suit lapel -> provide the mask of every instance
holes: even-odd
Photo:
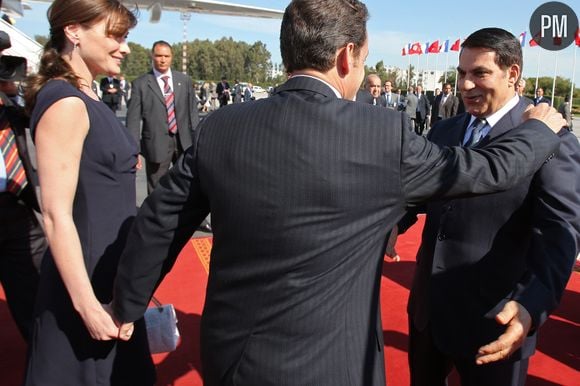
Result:
[[[177,105],[180,101],[185,100],[183,96],[185,92],[184,85],[181,78],[178,74],[174,72],[173,75],[173,80],[174,94],[175,104]]]
[[[458,126],[457,130],[453,130],[453,136],[454,136],[452,144],[456,145],[457,146],[462,146],[463,144],[464,137],[468,126],[470,122],[471,116],[469,113],[464,113],[465,117],[464,118],[457,121]],[[449,96],[448,99],[449,101]]]
[[[151,71],[147,79],[147,85],[150,90],[158,97],[161,102],[165,105],[165,99],[159,86],[155,77],[154,73]]]
[[[511,129],[518,126],[523,123],[522,115],[527,105],[522,98],[519,102],[498,121],[491,130],[488,135],[481,140],[477,147],[483,146],[495,138],[505,133]]]

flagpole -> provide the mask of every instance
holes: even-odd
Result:
[[[450,51],[449,49],[446,54],[446,58],[444,72],[444,85],[447,81],[447,76],[448,60],[449,51]]]
[[[457,95],[457,76],[458,78],[457,64],[455,67],[455,74],[454,91],[454,95]],[[460,47],[457,51],[457,52],[459,56],[460,49]],[[457,40],[460,41],[461,41],[461,37]]]
[[[418,79],[418,74],[420,62],[420,55],[422,54],[417,54],[417,81]],[[417,83],[415,81],[415,87]]]
[[[438,58],[439,58],[438,54],[440,52],[440,48],[438,53],[437,53],[436,59],[435,74],[435,78],[438,72]],[[437,78],[436,77],[435,87],[436,89],[439,82]],[[434,89],[433,91],[435,91]]]
[[[423,76],[424,75],[426,70],[426,72],[429,72],[429,53],[428,51],[424,54],[426,54],[426,68],[423,72]],[[425,87],[425,78],[423,77],[422,86]],[[425,90],[426,92],[426,89]]]
[[[410,59],[410,55],[408,52],[408,59],[407,76],[407,80],[406,89],[408,89],[410,82],[410,72],[411,66]]]
[[[534,91],[534,96],[536,92],[536,91],[538,88],[539,69],[540,63],[540,53],[541,49],[538,49],[537,66],[536,79]]]
[[[555,88],[557,69],[557,62],[558,52],[557,50],[554,54],[555,63],[554,66],[554,75],[553,79],[552,92],[551,105],[553,108],[555,96]]]
[[[574,46],[574,51],[573,68],[571,84],[570,97],[570,105],[569,103],[570,113],[571,113],[572,106],[573,100],[574,87],[575,79],[575,75],[576,57],[577,45]]]

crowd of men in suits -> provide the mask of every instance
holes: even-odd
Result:
[[[357,91],[356,100],[360,102],[377,105],[391,109],[405,112],[412,120],[415,132],[419,135],[423,135],[428,127],[430,127],[439,120],[449,118],[458,114],[459,110],[460,102],[459,98],[453,95],[451,84],[446,82],[443,86],[443,93],[437,88],[432,96],[424,92],[422,85],[413,86],[409,86],[405,94],[401,94],[401,89],[397,89],[397,93],[392,91],[392,82],[387,79],[382,87],[380,78],[376,73],[371,73],[365,78],[364,89]]]
[[[560,298],[579,244],[578,201],[578,143],[560,130],[565,124],[561,115],[542,102],[524,114],[525,104],[515,95],[515,84],[522,74],[520,42],[506,30],[494,29],[479,30],[465,41],[460,60],[461,88],[467,111],[459,115],[456,100],[447,87],[434,104],[429,102],[421,88],[410,87],[397,104],[376,75],[367,77],[367,91],[360,91],[368,48],[366,7],[358,0],[293,0],[285,11],[280,37],[283,62],[290,76],[273,96],[257,103],[237,103],[209,114],[196,129],[197,141],[168,172],[142,206],[131,231],[119,267],[112,308],[121,332],[132,330],[133,322],[142,316],[155,289],[199,223],[211,211],[216,230],[200,331],[202,371],[206,385],[313,384],[385,385],[383,335],[378,304],[383,258],[389,232],[397,225],[410,207],[426,211],[428,216],[409,308],[410,336],[409,366],[413,385],[444,385],[451,368],[457,368],[464,386],[493,385],[523,386],[538,329]],[[436,113],[432,139],[433,143],[422,135],[428,115]],[[493,80],[478,82],[478,62],[485,66]],[[402,104],[408,117],[393,110]],[[554,183],[556,177],[568,182],[565,187]],[[535,199],[527,200],[529,190]]]
[[[217,228],[200,334],[205,384],[319,384],[385,385],[383,335],[378,304],[382,257],[389,231],[398,225],[404,232],[419,211],[428,214],[409,308],[411,377],[415,385],[444,384],[451,367],[456,366],[465,385],[489,384],[523,386],[538,329],[560,300],[578,243],[579,143],[560,131],[563,118],[547,107],[538,88],[535,108],[524,114],[528,103],[514,93],[521,74],[521,52],[516,37],[501,29],[480,29],[465,40],[459,59],[461,76],[472,79],[472,88],[460,81],[467,111],[460,114],[459,101],[448,84],[430,101],[420,85],[393,94],[391,81],[382,82],[376,74],[367,75],[364,92],[360,90],[368,46],[366,27],[369,12],[361,1],[293,0],[286,10],[281,29],[282,58],[290,77],[271,98],[260,103],[239,103],[217,111],[200,122],[192,79],[171,69],[172,49],[166,41],[156,41],[152,48],[153,69],[132,82],[126,125],[139,144],[147,175],[149,195],[137,216],[120,263],[112,308],[121,330],[132,328],[132,322],[142,317],[152,295],[183,246],[212,210]],[[494,84],[478,83],[472,65],[484,47],[511,60],[507,69],[487,57],[490,72],[498,74]],[[103,102],[116,111],[123,92],[120,79],[102,78]],[[216,87],[222,107],[228,103],[232,91],[225,77]],[[319,28],[327,41],[305,40],[304,26]],[[489,97],[499,89],[508,108],[502,109]],[[513,45],[512,55],[497,48]],[[404,111],[410,119],[403,119],[394,110]],[[2,191],[0,206],[8,200]]]

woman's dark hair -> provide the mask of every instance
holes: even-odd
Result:
[[[36,102],[36,96],[42,87],[50,80],[56,78],[64,79],[77,88],[81,88],[81,80],[74,72],[68,63],[61,57],[67,45],[67,40],[64,30],[66,26],[77,24],[88,28],[106,19],[106,35],[116,37],[125,36],[129,30],[137,24],[136,16],[117,0],[55,0],[48,9],[47,16],[50,26],[50,37],[44,47],[39,66],[38,73],[30,76],[27,81],[25,96],[27,110],[32,111]]]

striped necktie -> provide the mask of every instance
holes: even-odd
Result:
[[[4,129],[0,130],[0,150],[4,159],[4,161],[6,172],[6,191],[18,196],[27,185],[27,180],[25,171],[17,149],[14,132],[8,124]]]
[[[472,127],[472,131],[470,136],[469,138],[464,145],[464,147],[472,147],[476,145],[478,143],[482,136],[482,130],[485,126],[487,122],[486,121],[485,119],[481,118],[477,118],[473,123],[471,127]]]
[[[176,134],[177,130],[177,126],[175,114],[175,107],[174,94],[169,85],[169,76],[162,76],[161,79],[163,80],[164,84],[163,92],[164,94],[165,103],[167,111],[168,131],[172,134]]]

